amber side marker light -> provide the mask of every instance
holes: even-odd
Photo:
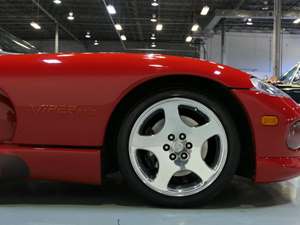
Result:
[[[278,125],[279,121],[278,117],[276,116],[262,116],[261,119],[261,124],[265,126],[274,126]]]

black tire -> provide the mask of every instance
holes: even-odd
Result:
[[[175,87],[157,90],[156,93],[150,94],[141,98],[129,109],[127,114],[125,115],[118,134],[117,140],[117,151],[119,167],[121,172],[129,186],[137,193],[153,204],[168,207],[190,207],[202,205],[213,198],[224,189],[224,188],[231,180],[236,171],[239,162],[240,148],[240,144],[239,137],[236,126],[229,112],[226,108],[225,103],[211,96],[208,91],[200,91],[196,89],[185,90],[181,87]],[[131,130],[135,122],[142,112],[155,103],[161,100],[172,97],[183,97],[197,101],[209,108],[218,116],[226,132],[228,144],[228,152],[227,159],[222,171],[218,177],[210,186],[198,193],[193,195],[182,197],[171,197],[154,191],[144,184],[138,177],[133,168],[129,157],[128,144]]]

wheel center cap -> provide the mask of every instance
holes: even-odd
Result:
[[[184,146],[183,143],[179,142],[175,142],[174,147],[174,151],[178,153],[184,150]]]

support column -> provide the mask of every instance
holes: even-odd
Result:
[[[273,35],[273,44],[272,59],[273,75],[276,75],[274,76],[278,77],[281,75],[281,71],[282,63],[281,57],[282,51],[281,53],[282,48],[281,37],[281,28],[282,8],[282,0],[274,0],[274,21],[273,30],[274,28]]]
[[[222,25],[221,36],[221,64],[224,64],[225,52],[225,26],[223,21]]]
[[[55,37],[55,53],[58,53],[59,51],[59,26],[56,22]]]

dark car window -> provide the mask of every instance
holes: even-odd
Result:
[[[35,47],[24,41],[12,35],[4,30],[0,28],[0,52],[3,51],[9,53],[38,53],[38,51]]]

